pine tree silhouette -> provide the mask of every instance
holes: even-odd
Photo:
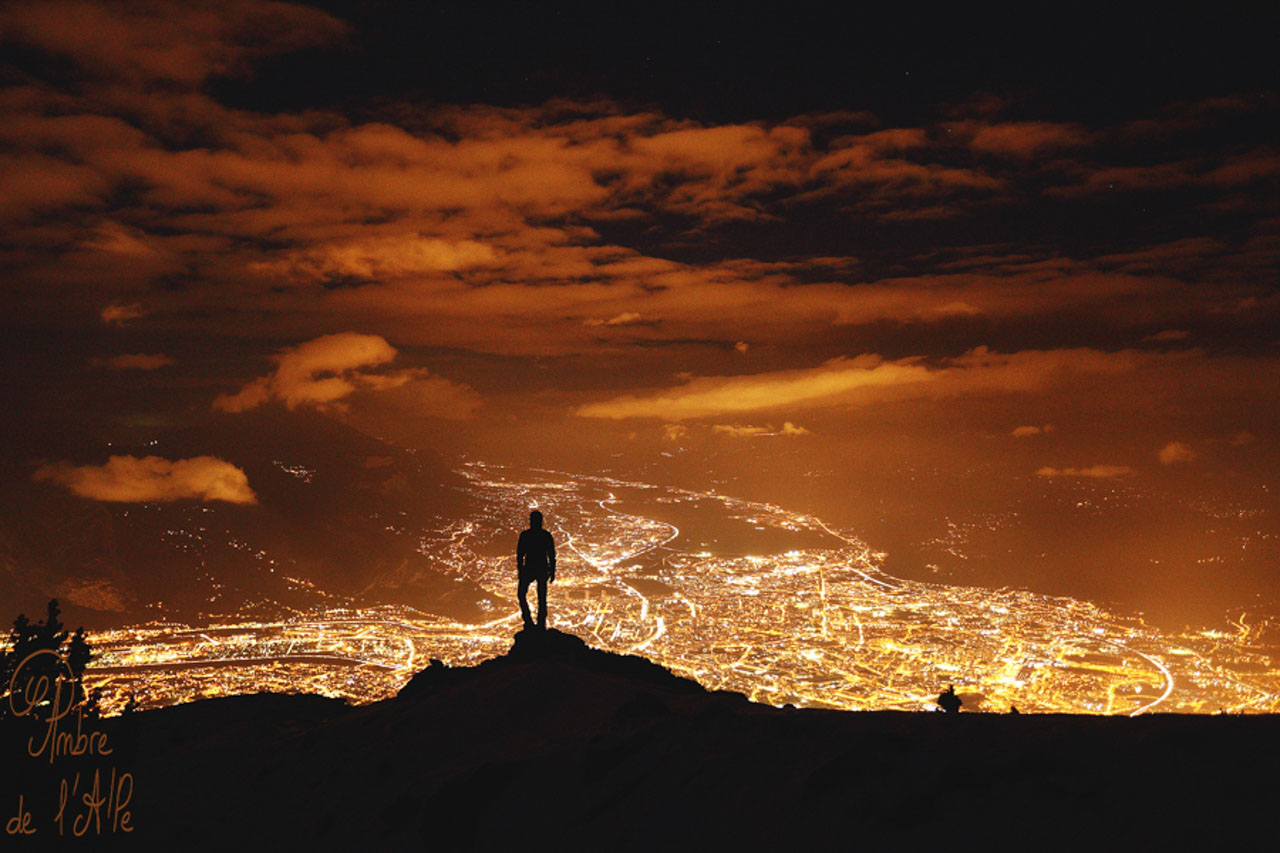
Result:
[[[70,636],[60,619],[61,610],[57,598],[48,601],[46,619],[33,625],[24,614],[19,614],[15,619],[3,652],[0,656],[0,719],[11,715],[10,690],[21,692],[27,683],[36,683],[41,677],[48,678],[48,685],[56,685],[60,678],[65,683],[69,677],[73,705],[87,701],[83,685],[83,676],[92,655],[82,627]],[[13,683],[19,666],[22,666],[21,683]],[[44,649],[55,654],[29,656]],[[91,702],[86,707],[92,712],[96,706]]]

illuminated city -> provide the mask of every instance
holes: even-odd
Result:
[[[317,693],[366,704],[392,695],[433,659],[451,666],[471,665],[506,652],[520,623],[514,597],[514,540],[531,507],[541,509],[557,539],[559,566],[551,592],[550,624],[601,649],[644,656],[713,690],[736,690],[761,703],[860,710],[930,710],[940,690],[954,683],[969,710],[1113,714],[1274,712],[1280,702],[1280,675],[1264,636],[1266,623],[1242,613],[1232,628],[1163,633],[1134,616],[1112,613],[1088,602],[1012,589],[969,588],[896,579],[878,568],[884,558],[851,532],[831,528],[817,518],[720,494],[546,470],[525,473],[472,461],[460,471],[485,514],[421,534],[420,551],[456,579],[470,581],[491,594],[480,605],[491,619],[465,624],[401,606],[328,606],[275,621],[228,620],[206,625],[152,623],[96,633],[91,677],[108,712],[119,711],[132,695],[146,708],[257,691]]]

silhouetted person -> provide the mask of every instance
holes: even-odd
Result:
[[[554,539],[543,527],[543,515],[535,509],[530,514],[530,528],[520,534],[517,548],[518,596],[525,628],[535,627],[527,600],[528,587],[533,581],[537,583],[538,602],[537,629],[545,629],[547,610],[547,584],[554,581],[556,562]]]
[[[962,700],[957,696],[954,689],[954,685],[949,685],[948,690],[940,694],[937,703],[944,713],[954,713],[958,712],[962,704]]]

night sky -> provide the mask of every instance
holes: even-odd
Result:
[[[0,316],[6,450],[24,483],[100,502],[195,500],[253,503],[253,486],[232,463],[209,454],[175,458],[112,450],[169,429],[264,409],[315,410],[402,445],[528,464],[572,465],[685,480],[715,476],[753,496],[820,510],[900,555],[952,522],[1020,510],[1057,567],[1030,573],[1018,557],[952,579],[1109,597],[1197,618],[1277,591],[1274,544],[1280,339],[1280,159],[1274,17],[1236,11],[1121,13],[1104,6],[865,10],[833,14],[805,4],[676,4],[274,3],[18,2],[0,9],[0,251],[5,309]],[[1199,520],[1151,530],[1121,519],[1087,543],[1053,514],[1082,488],[1183,510]],[[1216,538],[1221,518],[1247,519],[1251,546]]]

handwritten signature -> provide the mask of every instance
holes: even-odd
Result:
[[[31,653],[18,666],[10,679],[8,700],[11,714],[16,718],[29,718],[37,724],[39,732],[28,737],[26,752],[33,759],[46,758],[51,766],[60,758],[108,757],[114,754],[106,732],[95,730],[92,719],[85,721],[85,706],[75,688],[75,679],[67,662],[54,650],[42,649]],[[71,836],[133,832],[131,804],[134,788],[134,776],[113,766],[93,769],[92,775],[79,771],[60,779],[57,811],[53,819],[59,837],[66,833],[69,817]],[[35,835],[38,831],[24,793],[19,795],[17,813],[5,823],[7,835]],[[55,658],[55,665],[42,657],[47,655]],[[74,713],[74,733],[69,719]]]

